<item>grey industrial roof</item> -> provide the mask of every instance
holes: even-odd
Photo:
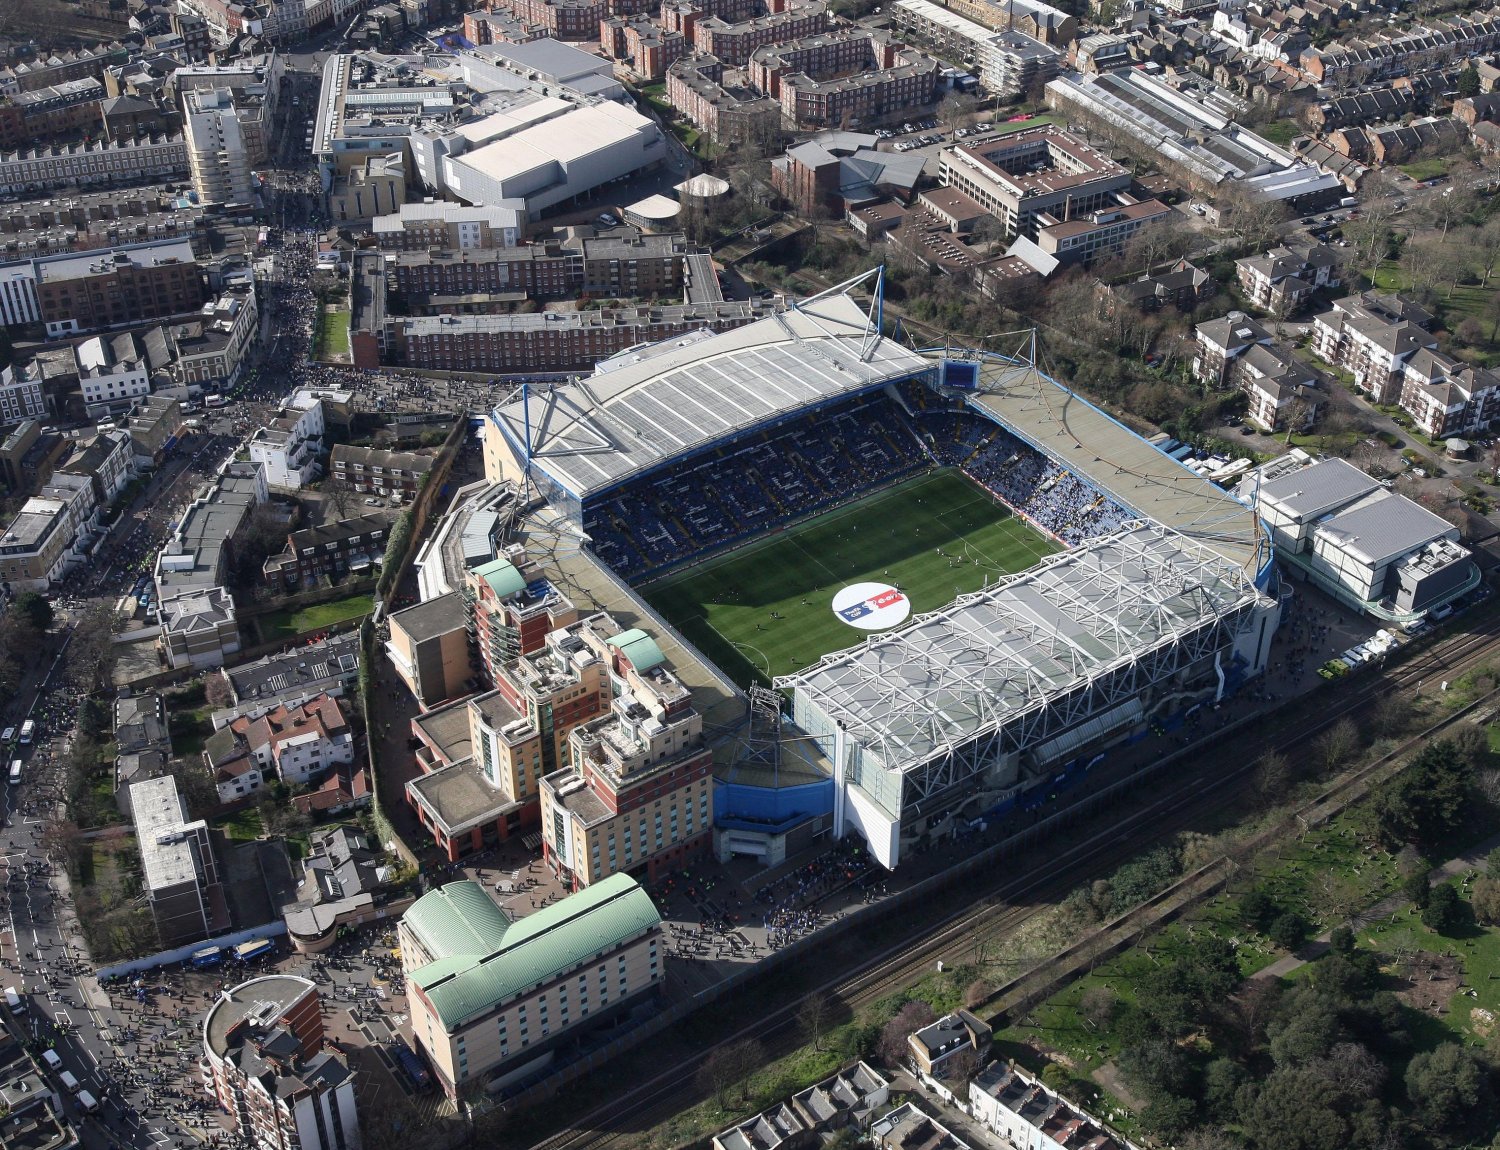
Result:
[[[196,880],[197,871],[191,846],[181,831],[187,827],[202,828],[203,822],[187,823],[184,803],[179,796],[175,778],[169,776],[130,783],[129,799],[142,861],[144,884],[148,891],[156,891]]]
[[[776,680],[779,687],[790,687],[850,734],[866,755],[889,771],[905,771],[954,746],[1001,727],[1118,666],[1125,665],[1257,600],[1258,594],[1247,572],[1204,546],[1151,522],[1140,522],[1079,549],[1058,554],[1031,569],[842,652],[830,654],[805,671]]]
[[[1151,446],[1147,441],[1028,364],[989,360],[981,368],[981,392],[973,403],[1042,452],[1054,457],[1125,507],[1194,539],[1236,564],[1252,579],[1271,562],[1270,538],[1255,512],[1229,493]]]
[[[1338,548],[1371,566],[1376,567],[1423,547],[1434,539],[1457,534],[1457,527],[1405,497],[1382,489],[1366,497],[1354,506],[1319,523],[1314,533],[1333,542]]]
[[[463,628],[466,624],[462,595],[456,590],[393,613],[390,617],[392,624],[398,626],[414,640],[420,642]]]
[[[1303,521],[1328,513],[1378,489],[1380,485],[1372,478],[1344,460],[1335,458],[1320,461],[1281,477],[1262,483],[1259,490],[1261,505],[1271,505],[1294,520]]]
[[[514,445],[526,443],[528,407],[533,462],[581,498],[595,494],[656,465],[690,453],[722,437],[846,393],[930,369],[929,361],[889,340],[867,334],[867,312],[845,294],[803,303],[799,308],[709,338],[673,340],[668,352],[604,361],[590,378],[544,391],[495,410],[493,416]]]

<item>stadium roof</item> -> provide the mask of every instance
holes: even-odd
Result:
[[[1269,536],[1256,513],[1229,493],[1167,455],[1030,364],[993,358],[982,362],[980,395],[973,401],[980,409],[1003,423],[1008,429],[1144,518],[1155,520],[1204,544],[1241,568],[1253,580],[1269,567],[1272,556]]]
[[[1138,521],[1116,534],[1046,560],[1038,566],[842,652],[829,654],[807,670],[776,680],[777,688],[792,688],[839,726],[888,771],[904,772],[1028,713],[1051,705],[1057,697],[1255,602],[1260,596],[1241,568],[1193,541],[1152,523]]]
[[[533,394],[496,410],[495,418],[515,449],[523,452],[529,430],[533,463],[580,499],[594,495],[669,460],[690,454],[720,438],[843,395],[932,369],[926,358],[874,333],[870,315],[846,293],[811,298],[791,310],[719,335],[673,339],[646,351],[600,363],[592,377]]]

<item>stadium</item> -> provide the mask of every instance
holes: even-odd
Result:
[[[545,515],[671,645],[679,675],[733,698],[717,726],[715,817],[718,851],[776,861],[796,827],[821,819],[838,837],[857,832],[887,868],[916,846],[1016,806],[1037,806],[1084,778],[1111,750],[1234,690],[1263,669],[1278,615],[1269,537],[1254,512],[1047,376],[1029,355],[910,349],[883,335],[879,270],[732,332],[675,339],[604,360],[588,378],[522,393],[488,415],[486,475],[526,484],[545,505]]]

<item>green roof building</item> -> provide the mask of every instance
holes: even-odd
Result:
[[[663,978],[660,916],[647,893],[628,875],[618,874],[513,922],[478,881],[466,880],[448,884],[419,898],[402,917],[399,933],[414,1033],[450,1097],[475,1084],[530,1075],[542,1067],[565,1036],[571,1041],[580,1029],[613,1020],[655,994]]]

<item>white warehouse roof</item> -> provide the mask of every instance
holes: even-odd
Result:
[[[522,179],[540,169],[556,164],[564,167],[628,141],[655,124],[633,109],[617,103],[607,102],[576,109],[501,138],[453,159],[451,163],[469,168],[499,183]],[[536,115],[537,104],[521,110],[522,115]]]

